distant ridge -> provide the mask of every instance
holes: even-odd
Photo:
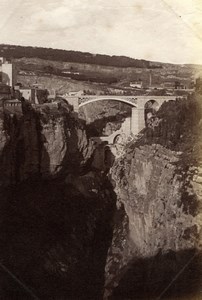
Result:
[[[144,68],[151,69],[158,68],[162,68],[162,63],[156,63],[145,60],[135,59],[129,57],[123,56],[114,56],[99,54],[92,54],[88,52],[83,52],[77,51],[56,49],[39,47],[23,46],[3,44],[0,44],[0,48],[1,56],[5,56],[7,59],[27,57],[25,58],[38,58],[42,59],[55,61],[70,62],[90,64],[108,66],[119,67],[128,68],[126,67]]]

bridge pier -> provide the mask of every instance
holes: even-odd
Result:
[[[79,98],[76,96],[77,97],[73,96],[69,96],[67,97],[63,96],[68,102],[69,104],[73,106],[75,112],[78,113],[79,107]]]
[[[144,109],[144,108],[139,109],[135,107],[132,107],[131,120],[131,133],[135,135],[139,133],[145,126]]]

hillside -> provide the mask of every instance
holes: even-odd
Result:
[[[168,65],[164,66],[160,69],[156,69],[152,70],[144,68],[123,68],[90,64],[65,62],[59,61],[54,61],[36,58],[30,58],[25,57],[13,59],[18,69],[18,81],[30,85],[37,82],[47,86],[49,85],[58,90],[60,86],[61,92],[67,92],[73,90],[81,90],[79,89],[91,90],[96,92],[104,92],[111,89],[116,93],[116,89],[124,89],[133,91],[129,86],[131,81],[141,79],[145,87],[149,85],[150,81],[150,76],[152,76],[152,84],[157,85],[166,82],[173,82],[178,81],[190,87],[195,78],[202,74],[202,67],[199,66],[195,67],[175,65]]]
[[[161,66],[157,64],[151,63],[148,61],[135,59],[123,56],[113,56],[97,54],[92,54],[87,52],[73,51],[57,49],[37,47],[29,47],[13,45],[7,45],[1,44],[0,49],[1,53],[8,58],[20,58],[25,57],[29,58],[36,57],[43,59],[46,59],[56,61],[71,62],[86,63],[102,65],[121,67],[129,67],[152,68],[156,68],[154,67],[160,68]]]
[[[148,87],[152,78],[152,85],[158,85],[167,82],[173,82],[178,81],[185,85],[189,88],[193,85],[193,81],[202,74],[202,66],[196,65],[182,65],[159,63],[142,60],[138,60],[121,56],[96,55],[77,51],[70,51],[46,48],[28,47],[5,45],[0,45],[1,55],[15,62],[18,70],[18,81],[30,85],[37,82],[51,87],[63,93],[69,91],[82,89],[89,90],[95,93],[108,92],[112,89],[112,93],[125,89],[134,93],[134,90],[130,89],[130,82],[142,79],[144,87]]]

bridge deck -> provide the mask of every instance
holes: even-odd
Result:
[[[136,95],[132,96],[128,96],[108,95],[104,96],[92,95],[89,95],[78,97],[78,103],[79,107],[80,107],[86,104],[98,101],[109,100],[113,100],[122,102],[126,103],[135,107],[140,106],[144,106],[147,101],[153,100],[157,101],[160,106],[163,102],[171,100],[176,100],[176,96],[159,96],[143,95],[138,96]]]

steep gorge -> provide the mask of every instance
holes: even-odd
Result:
[[[0,294],[3,299],[93,299],[177,299],[200,299],[201,275],[201,236],[202,216],[201,211],[202,175],[201,98],[191,99],[165,103],[143,132],[133,141],[125,146],[124,154],[116,160],[109,173],[96,167],[95,158],[95,147],[86,135],[85,128],[67,105],[54,107],[47,105],[32,108],[24,103],[22,115],[8,115],[2,112],[0,119],[0,182],[1,186],[0,217]],[[17,283],[16,278],[24,285]]]

